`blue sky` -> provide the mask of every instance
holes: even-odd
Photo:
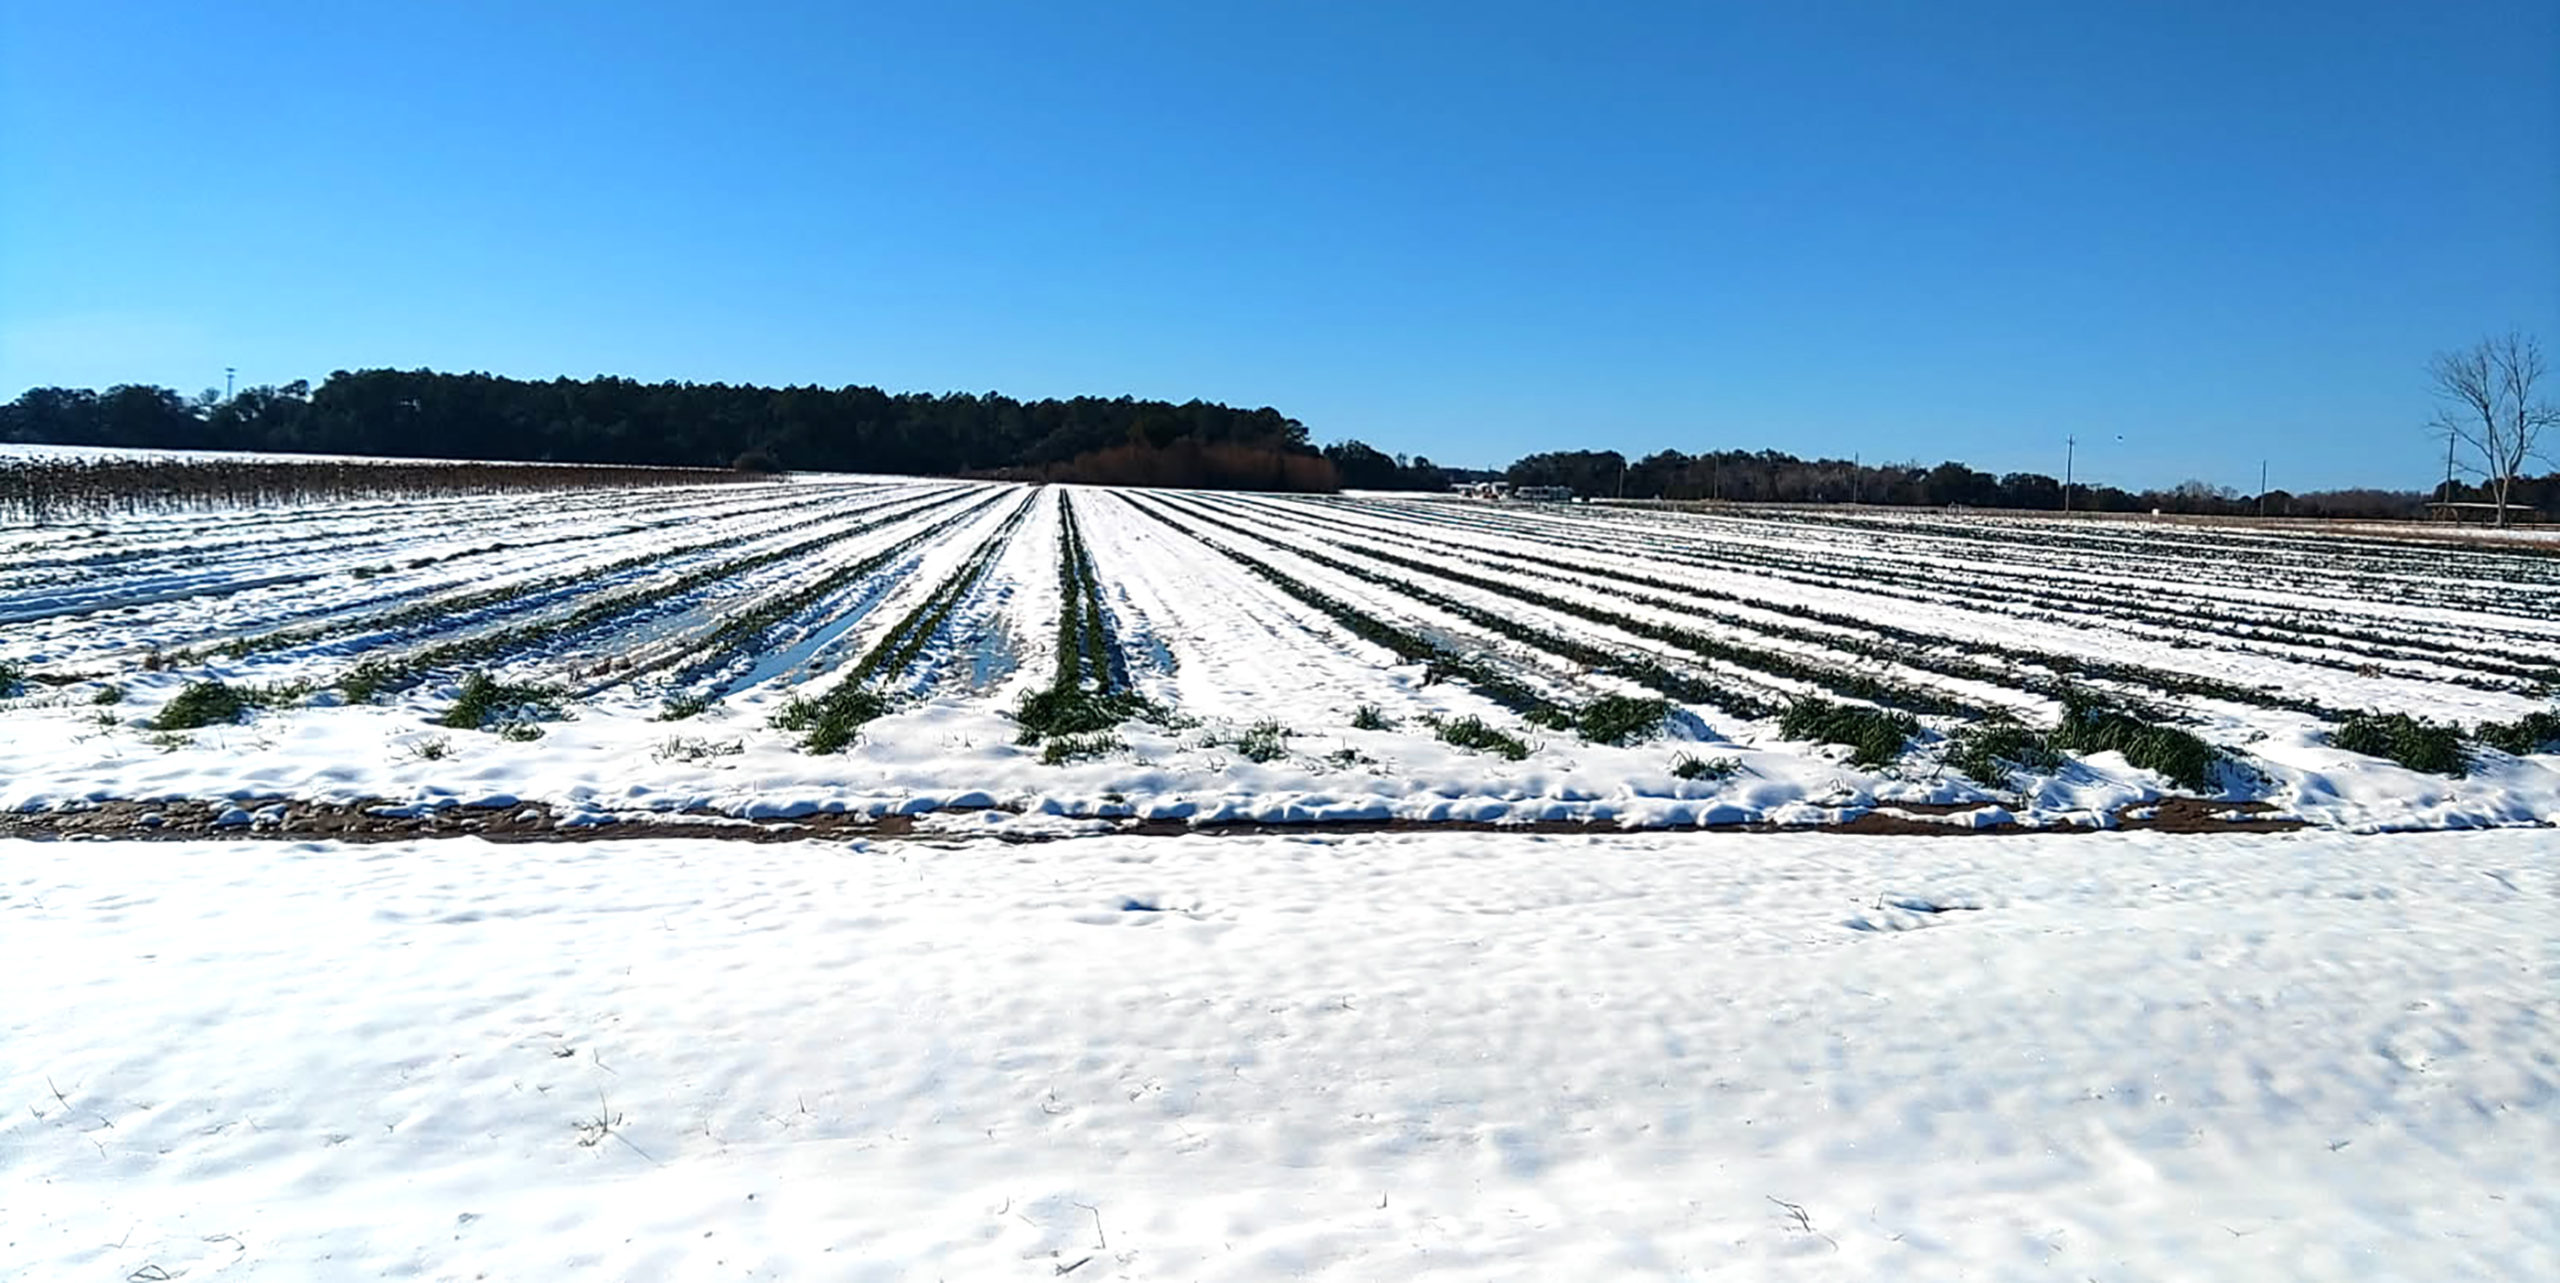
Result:
[[[2264,456],[2278,486],[2424,485],[2436,471],[2422,367],[2430,352],[2518,326],[2560,347],[2560,5],[2464,3],[1127,4],[106,4],[0,0],[0,397],[37,384],[277,382],[365,366],[1176,398],[1278,406],[1316,432],[1460,464],[1498,464],[1532,448],[1754,448],[2055,471],[2074,432],[2086,472],[2132,485],[2202,477],[2251,489]]]

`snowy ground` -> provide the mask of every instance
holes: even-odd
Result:
[[[130,514],[58,524],[0,522],[0,811],[41,812],[110,801],[285,799],[401,808],[536,802],[577,821],[712,809],[734,817],[959,810],[1171,820],[1580,821],[1640,827],[1841,821],[1880,807],[1972,808],[1964,824],[2098,825],[2175,793],[2257,805],[2274,818],[2345,831],[2550,825],[2560,814],[2560,741],[2509,754],[2475,738],[2461,774],[2427,773],[2340,746],[2338,728],[2364,711],[2437,718],[2472,732],[2560,710],[2560,555],[2287,530],[1914,511],[1661,511],[1371,496],[1315,498],[816,476],[769,484],[533,495],[405,497],[245,512]],[[1957,739],[2003,718],[2051,729],[2074,691],[2200,735],[2223,759],[2203,783],[2176,781],[2107,751],[1960,770]],[[1020,701],[1075,666],[1060,641],[1070,529],[1090,567],[1104,669],[1147,705],[1075,753],[1021,734]],[[1892,760],[1857,764],[1842,745],[1790,734],[1779,711],[1801,696],[1917,717]],[[532,723],[447,726],[468,678],[553,687],[558,706]],[[886,701],[843,753],[817,753],[777,715],[852,691]],[[1600,742],[1556,719],[1614,698],[1660,701],[1667,716],[1622,742]],[[253,698],[234,720],[170,727],[172,703],[213,681]],[[1446,733],[1472,720],[1516,742],[1516,754]]]
[[[2560,1032],[2559,859],[2548,831],[2473,834],[1945,839],[1738,836],[1095,839],[1046,845],[604,843],[578,846],[0,843],[0,1275],[12,1278],[1072,1278],[2546,1279],[2560,1276]]]

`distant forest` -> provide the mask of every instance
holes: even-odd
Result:
[[[1930,467],[1916,463],[1863,464],[1839,459],[1808,460],[1776,451],[1725,451],[1691,455],[1670,449],[1632,461],[1611,450],[1535,453],[1512,464],[1502,477],[1514,485],[1569,486],[1582,495],[1629,498],[2060,510],[2065,507],[2064,482],[2050,475],[2020,472],[1993,475],[1950,460]],[[2421,517],[2429,501],[2488,502],[2487,488],[2458,481],[2424,490],[2346,489],[2294,493],[2272,488],[2263,497],[2196,479],[2165,489],[2132,491],[2083,480],[2072,484],[2067,504],[2072,510],[2234,516]],[[2509,499],[2517,508],[2560,513],[2560,471],[2539,478],[2518,477]]]
[[[1273,408],[1099,397],[1024,401],[994,393],[892,394],[873,387],[768,387],[599,379],[530,381],[475,374],[371,370],[334,373],[315,389],[304,382],[187,397],[165,388],[127,384],[103,391],[33,388],[0,409],[0,442],[859,472],[1280,491],[1437,490],[1470,479],[1567,487],[1591,497],[2059,509],[2066,505],[2062,481],[2039,473],[1985,473],[1956,462],[1869,465],[1769,451],[1662,452],[1630,460],[1611,450],[1533,453],[1499,472],[1443,468],[1426,459],[1391,455],[1355,440],[1317,448],[1305,425]],[[2241,515],[2262,511],[2261,497],[2195,480],[2163,491],[2074,484],[2072,509]],[[2425,491],[2345,490],[2263,496],[2270,516],[2410,516],[2431,499],[2482,500],[2481,489],[2457,483]],[[2549,512],[2560,508],[2560,473],[2516,482],[2512,501]]]

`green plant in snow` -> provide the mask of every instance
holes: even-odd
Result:
[[[671,722],[693,718],[709,710],[716,702],[710,696],[698,693],[682,692],[667,697],[663,702],[656,720]]]
[[[1377,705],[1363,703],[1356,708],[1350,722],[1352,728],[1368,731],[1384,731],[1394,729],[1396,723],[1385,714]]]
[[[524,683],[501,683],[482,671],[466,675],[456,702],[439,720],[441,725],[461,729],[481,729],[497,722],[501,736],[512,739],[540,738],[538,727],[531,736],[514,729],[563,715],[563,692],[554,687]]]
[[[122,686],[108,685],[101,687],[93,693],[89,701],[94,706],[109,706],[121,703],[126,695]]]
[[[216,725],[227,725],[237,723],[252,705],[241,690],[218,680],[190,682],[163,707],[152,723],[155,729],[166,732],[181,731]]]
[[[744,740],[714,740],[702,737],[678,737],[669,738],[652,751],[653,759],[660,762],[676,760],[699,764],[725,757],[738,756],[745,752]]]
[[[1574,717],[1573,727],[1587,742],[1620,745],[1651,739],[1659,733],[1671,707],[1666,700],[1609,695],[1585,705]]]
[[[2359,712],[2342,719],[2329,738],[2337,748],[2390,760],[2414,770],[2456,777],[2467,775],[2469,766],[2460,728],[2452,723],[2442,723],[2401,713]]]
[[[350,704],[370,704],[378,694],[395,680],[397,675],[388,665],[376,660],[366,660],[359,663],[340,676],[335,685],[344,699]]]
[[[2052,748],[2084,756],[2105,751],[2119,751],[2134,767],[2155,771],[2184,788],[2200,792],[2211,790],[2214,768],[2225,756],[2193,733],[2174,727],[2147,722],[2124,710],[2106,704],[2083,692],[2074,691],[2063,694],[2064,712],[2060,726],[2047,738]]]
[[[2502,751],[2520,756],[2560,749],[2560,711],[2540,711],[2507,723],[2483,723],[2475,728],[2474,735],[2478,740]]]
[[[793,698],[770,721],[778,729],[804,733],[804,748],[810,753],[829,754],[842,751],[858,740],[861,726],[889,711],[890,700],[876,692],[859,686],[841,686],[824,700]]]
[[[1255,723],[1230,743],[1245,759],[1258,763],[1267,763],[1287,756],[1287,742],[1292,733],[1284,724],[1276,720],[1266,720]]]
[[[2064,760],[2062,753],[2053,746],[2048,736],[2003,713],[1955,731],[1946,756],[1947,763],[1965,775],[1986,784],[2005,785],[2013,768],[2047,773],[2059,769]]]
[[[1780,729],[1784,738],[1844,745],[1850,747],[1852,763],[1874,769],[1893,763],[1920,728],[1911,714],[1837,703],[1807,694],[1792,701],[1781,714]]]
[[[1040,759],[1044,765],[1059,765],[1105,756],[1122,748],[1124,743],[1115,735],[1104,732],[1095,734],[1061,736],[1050,740],[1044,747]]]
[[[1474,714],[1448,721],[1435,717],[1426,719],[1438,739],[1455,747],[1492,753],[1513,761],[1523,760],[1530,752],[1528,745],[1517,737],[1491,726]]]
[[[9,661],[0,661],[0,698],[14,697],[22,693],[25,686],[25,673],[22,665]]]
[[[1548,704],[1540,704],[1526,709],[1521,713],[1522,720],[1528,724],[1544,730],[1563,732],[1572,731],[1576,724],[1574,714],[1564,707]]]
[[[1162,711],[1150,701],[1128,690],[1105,692],[1076,687],[1055,685],[1026,693],[1013,713],[1021,728],[1016,742],[1027,746],[1050,736],[1082,734],[1109,729],[1131,718],[1157,719]]]
[[[1707,779],[1720,780],[1731,778],[1740,772],[1742,764],[1738,757],[1718,757],[1702,759],[1690,754],[1684,753],[1677,757],[1670,768],[1670,773],[1677,778],[1685,780]]]

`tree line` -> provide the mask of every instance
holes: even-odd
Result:
[[[636,382],[616,377],[540,381],[426,371],[370,370],[334,373],[316,388],[303,381],[189,398],[163,387],[124,384],[104,391],[36,387],[0,409],[0,443],[429,457],[501,461],[643,464],[927,475],[1069,474],[1100,456],[1170,458],[1162,484],[1216,484],[1215,477],[1183,475],[1177,464],[1215,459],[1235,470],[1232,484],[1280,477],[1304,489],[1332,489],[1339,483],[1302,424],[1272,408],[1090,396],[1025,401],[995,393],[893,394],[877,388]]]
[[[1802,504],[1853,503],[1892,506],[1960,507],[2235,516],[2249,515],[2388,518],[2421,517],[2430,501],[2490,502],[2502,488],[2486,480],[2474,484],[2453,480],[2426,490],[2359,488],[2295,493],[2273,488],[2261,495],[2194,479],[2170,487],[2134,490],[2080,481],[2067,487],[2062,479],[2034,472],[1989,473],[1958,462],[1865,464],[1844,459],[1804,459],[1776,450],[1711,452],[1693,455],[1667,449],[1635,460],[1606,450],[1538,453],[1519,459],[1501,475],[1513,486],[1565,486],[1584,496]],[[2560,471],[2541,477],[2510,476],[2502,491],[2514,508],[2560,512]]]
[[[2280,516],[2412,517],[2441,501],[2560,513],[2560,471],[2534,478],[2522,470],[2560,414],[2537,393],[2543,358],[2532,339],[2510,335],[2437,357],[2429,372],[2445,411],[2433,426],[2449,440],[2448,478],[2429,490],[2357,489],[2249,494],[2196,479],[2163,489],[2130,490],[2027,472],[1992,474],[1955,461],[1868,464],[1768,450],[1660,451],[1634,459],[1606,449],[1535,452],[1496,472],[1449,468],[1349,441],[1317,448],[1304,424],[1273,409],[1091,396],[1023,401],[997,393],[893,394],[877,388],[636,382],[616,377],[538,381],[416,370],[337,371],[316,388],[303,381],[186,398],[165,387],[33,388],[0,409],[0,444],[23,443],[855,472],[1327,493],[1342,489],[1432,491],[1478,479],[1568,488],[1582,497]],[[2452,446],[2477,456],[2469,483],[2452,475]]]

